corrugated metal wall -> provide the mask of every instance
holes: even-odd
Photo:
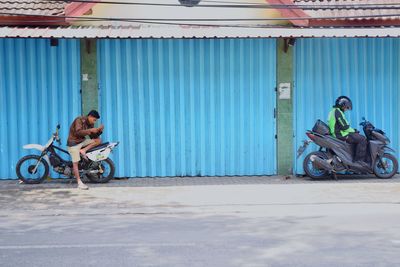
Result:
[[[257,175],[276,174],[275,133],[275,123],[273,112],[275,106],[276,66],[276,57],[275,40],[259,39],[222,39],[198,40],[98,40],[100,92],[102,122],[107,126],[103,139],[122,142],[113,156],[117,166],[117,177],[169,176]]]
[[[352,126],[362,130],[358,125],[363,115],[379,128],[385,130],[392,141],[392,147],[396,150],[399,157],[399,114],[400,39],[384,38],[372,38],[370,39],[300,39],[296,41],[295,48],[295,136],[295,150],[301,145],[301,140],[306,139],[305,131],[312,128],[315,120],[319,118],[326,121],[330,110],[336,98],[341,95],[348,95],[353,100],[353,111],[346,112]],[[296,161],[295,172],[299,174],[303,173],[302,162],[305,155]],[[305,153],[312,151],[310,146]]]
[[[11,178],[16,178],[15,167],[18,160],[21,156],[26,155],[29,151],[23,149],[22,146],[29,143],[37,143],[42,144],[46,143],[57,124],[61,124],[61,136],[65,144],[70,124],[75,116],[79,115],[81,110],[80,85],[80,45],[79,40],[59,40],[58,46],[50,46],[50,39],[0,39],[0,154],[0,179]]]

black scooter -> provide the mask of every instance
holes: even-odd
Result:
[[[309,153],[305,158],[303,162],[303,167],[305,172],[310,178],[315,179],[328,178],[331,174],[336,180],[336,173],[374,174],[379,178],[391,178],[397,173],[398,167],[398,162],[395,156],[389,152],[396,152],[386,145],[390,144],[390,140],[382,130],[376,128],[368,121],[364,117],[360,124],[363,128],[364,133],[368,141],[366,162],[353,162],[355,147],[330,135],[329,128],[324,122],[318,119],[312,130],[305,133],[311,139],[303,141],[303,145],[297,150],[297,158],[299,158],[305,150],[308,145],[313,142],[319,146],[319,150]]]

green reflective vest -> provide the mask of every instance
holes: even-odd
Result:
[[[355,132],[356,131],[352,128],[351,128],[347,120],[346,119],[344,114],[340,108],[333,108],[330,112],[329,114],[328,121],[329,126],[331,135],[335,137],[344,137],[351,133]],[[338,117],[335,114],[337,109],[340,112]],[[337,132],[339,132],[341,136],[337,136]],[[347,128],[348,129],[343,129],[343,128]]]

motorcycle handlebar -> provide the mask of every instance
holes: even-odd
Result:
[[[54,133],[54,137],[55,139],[58,143],[59,144],[61,145],[61,139],[59,137],[59,133],[60,125],[59,123],[56,127],[56,132]]]

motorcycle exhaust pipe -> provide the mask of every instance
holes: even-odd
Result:
[[[322,169],[329,171],[333,171],[333,169],[332,165],[329,164],[326,160],[322,159],[319,157],[315,155],[312,155],[310,158],[314,167]]]

